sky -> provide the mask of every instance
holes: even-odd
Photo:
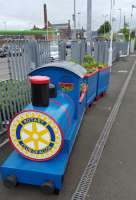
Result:
[[[47,2],[48,12],[48,20],[52,23],[64,23],[68,21],[69,18],[71,21],[71,25],[73,25],[72,19],[73,9],[73,0],[22,0],[0,0],[0,29],[30,29],[34,24],[40,27],[43,27],[43,4]],[[110,1],[112,0],[92,0],[93,4],[93,18],[92,22],[93,30],[96,30],[105,20],[104,14],[105,15],[109,15],[110,13]],[[76,0],[77,18],[77,26],[86,28],[86,21],[87,21],[86,17],[87,13],[86,14],[87,6],[87,0]],[[115,0],[116,2],[115,9],[121,8],[122,10],[122,23],[123,25],[124,14],[126,17],[127,22],[131,21],[130,20],[131,6],[132,4],[136,4],[136,0]],[[119,10],[115,10],[114,13],[114,18],[117,18],[114,22],[114,28],[117,29],[119,28],[120,14]],[[133,26],[136,26],[136,8],[134,11]],[[109,16],[107,16],[106,19],[109,19]]]

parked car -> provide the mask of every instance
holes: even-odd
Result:
[[[58,45],[54,45],[56,46],[51,46],[50,51],[51,52],[50,55],[50,61],[53,62],[59,59],[59,54]]]
[[[9,46],[11,45],[6,45],[4,44],[0,50],[0,57],[15,56],[21,56],[22,54],[22,49],[17,46],[13,47]]]
[[[67,49],[71,48],[71,44],[72,46],[71,41],[70,39],[68,42],[67,40],[66,47]]]
[[[0,48],[0,56],[1,58],[5,57],[5,53],[3,49],[4,48]]]

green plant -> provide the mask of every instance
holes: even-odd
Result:
[[[87,53],[84,57],[84,61],[83,62],[88,64],[95,65],[96,63],[95,59],[90,55],[88,54]]]
[[[87,69],[87,73],[91,73],[95,72],[97,68],[95,67],[93,68]]]
[[[87,71],[87,73],[92,73],[92,72],[96,71],[97,62],[96,61],[91,55],[87,54],[84,56],[84,61],[82,65]]]
[[[100,69],[107,67],[107,64],[99,63],[97,63],[97,67]]]
[[[86,68],[91,68],[96,66],[96,63],[83,63],[83,66]]]

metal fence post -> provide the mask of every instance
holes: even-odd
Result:
[[[72,41],[71,50],[71,57],[74,62],[80,63],[80,47],[81,47],[79,43],[77,42],[79,41]]]
[[[59,41],[58,44],[59,49],[58,47],[59,51],[59,60],[63,60],[62,61],[66,60],[66,43],[63,41]]]
[[[86,53],[86,45],[85,40],[81,40],[80,43],[80,64],[82,64],[84,59],[84,57]]]

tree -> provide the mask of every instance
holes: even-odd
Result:
[[[128,41],[129,39],[129,25],[126,23],[124,23],[124,26],[119,32],[124,34],[125,40]]]
[[[111,30],[111,25],[109,21],[105,21],[105,23],[101,25],[99,29],[98,30],[98,34],[102,34],[109,33]]]
[[[135,30],[132,30],[131,35],[131,39],[134,39],[136,34],[135,35]]]

